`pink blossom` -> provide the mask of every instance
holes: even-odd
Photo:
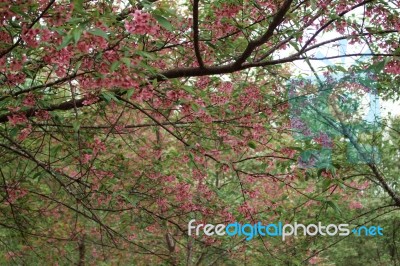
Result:
[[[168,208],[168,203],[166,199],[164,198],[158,198],[156,201],[157,204],[162,211],[166,211]]]
[[[48,111],[44,110],[39,110],[35,112],[35,116],[40,120],[46,121],[50,119],[51,117],[50,113]]]
[[[242,8],[242,6],[241,5],[223,4],[220,8],[215,11],[216,16],[219,18],[226,17],[228,18],[236,16],[236,15]]]
[[[35,106],[36,102],[34,95],[31,93],[30,93],[26,95],[22,103],[26,106],[28,107],[32,107]]]
[[[229,100],[229,98],[223,95],[218,95],[215,94],[211,95],[210,99],[212,104],[218,106],[226,104]]]
[[[389,62],[389,63],[386,65],[385,70],[387,73],[394,74],[400,74],[400,61],[397,60]]]
[[[309,259],[309,263],[313,265],[317,264],[321,262],[321,258],[320,258],[316,256],[313,257]]]
[[[49,42],[53,36],[53,32],[52,32],[48,29],[42,29],[41,32],[41,39],[40,37],[41,42]]]
[[[190,200],[191,200],[192,196],[190,194],[190,185],[186,183],[180,182],[182,183],[178,183],[176,187],[176,200],[180,202],[186,202]]]
[[[20,71],[22,69],[23,61],[13,60],[10,64],[9,69],[12,71]]]
[[[200,89],[205,89],[207,87],[211,80],[210,77],[206,76],[205,76],[198,78],[198,79],[196,83],[196,87],[198,87]]]
[[[17,141],[22,141],[26,139],[32,131],[32,126],[31,124],[27,124],[29,125],[25,128],[21,130],[20,134],[19,134],[17,139],[19,140]]]
[[[82,160],[82,163],[85,164],[89,162],[91,160],[92,156],[91,154],[84,154],[81,160]]]
[[[15,74],[8,74],[6,75],[7,79],[7,83],[11,85],[15,85],[24,83],[26,78],[26,75],[23,73],[17,73]]]
[[[11,204],[13,203],[20,198],[24,197],[28,192],[26,189],[20,188],[20,187],[19,183],[14,183],[14,184],[6,186],[7,196],[7,203]]]
[[[149,13],[143,12],[140,10],[135,10],[133,14],[131,14],[132,20],[130,21],[126,20],[125,23],[125,28],[129,33],[134,34],[140,34],[142,35],[147,34],[154,35],[158,32],[158,27],[155,23],[151,23],[151,17]]]
[[[172,175],[167,175],[169,176],[165,176],[164,179],[166,182],[170,183],[175,181],[176,179],[176,177]]]
[[[232,93],[233,89],[233,83],[229,82],[222,82],[219,87],[219,91],[227,95],[230,95]]]
[[[8,116],[9,122],[10,120],[11,125],[15,126],[16,125],[24,124],[24,123],[28,122],[27,118],[25,114],[20,113],[18,114],[14,114],[10,116]]]
[[[88,53],[90,48],[90,45],[85,41],[80,41],[77,43],[77,47],[80,52],[84,53]]]
[[[360,202],[356,201],[352,201],[351,203],[350,201],[349,208],[352,209],[362,209],[363,207],[363,206]]]
[[[143,88],[140,94],[140,98],[144,101],[148,101],[153,98],[154,94],[154,92],[152,88],[148,86],[147,86]]]
[[[83,101],[83,105],[90,105],[97,102],[99,99],[98,97],[92,94],[89,94],[85,95],[85,100]]]
[[[178,95],[176,91],[172,90],[168,90],[170,91],[167,91],[166,95],[167,99],[171,100],[172,101],[176,101],[178,99]]]
[[[106,147],[104,143],[100,139],[96,137],[92,146],[93,147],[93,151],[96,155],[99,152],[104,152],[106,151]]]
[[[28,31],[24,30],[22,31],[26,33],[23,33],[21,37],[22,39],[28,46],[36,48],[39,44],[39,35],[38,37],[40,30],[38,29],[29,29]]]

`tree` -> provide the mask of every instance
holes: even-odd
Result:
[[[300,139],[295,137],[287,83],[294,79],[291,62],[303,61],[309,64],[318,82],[308,84],[305,93],[316,93],[329,82],[329,75],[336,72],[352,73],[366,69],[376,73],[373,78],[380,96],[396,98],[400,70],[398,58],[399,3],[386,1],[292,1],[130,1],[54,1],[16,1],[1,2],[0,83],[1,227],[3,262],[37,264],[45,262],[82,265],[87,262],[190,265],[235,264],[290,264],[327,262],[330,258],[319,255],[332,244],[321,237],[300,237],[287,240],[258,238],[248,243],[242,238],[187,236],[187,222],[192,219],[209,223],[273,221],[358,221],[362,198],[379,192],[385,195],[375,208],[398,211],[400,200],[396,179],[386,167],[395,161],[362,160],[361,164],[349,163],[345,156],[347,147],[342,139],[348,139],[358,155],[364,154],[346,130],[330,137],[329,149],[333,152],[331,165],[304,167],[301,157],[311,150],[318,150],[326,144],[323,134]],[[360,56],[369,57],[346,70],[339,65],[330,66],[324,80],[312,66],[314,61]],[[314,51],[335,47],[343,39],[357,47],[367,46],[369,51],[317,57]],[[366,142],[372,145],[379,143],[386,129],[382,125]],[[344,84],[344,88],[352,89],[362,96],[359,86]],[[368,186],[372,192],[361,194]],[[334,104],[325,110],[336,110]]]

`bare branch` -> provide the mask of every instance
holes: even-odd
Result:
[[[195,52],[196,57],[200,68],[204,68],[204,65],[203,61],[201,57],[199,43],[199,18],[199,0],[194,0],[193,9],[193,35],[194,33],[193,40]]]

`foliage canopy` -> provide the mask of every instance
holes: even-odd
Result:
[[[397,99],[400,69],[399,52],[399,1],[368,0],[198,1],[38,0],[2,0],[0,4],[0,131],[0,263],[33,265],[47,263],[66,265],[73,263],[158,265],[285,265],[316,264],[361,265],[371,260],[384,265],[400,263],[398,248],[399,208],[399,120],[379,119],[368,129],[353,126],[366,122],[357,113],[358,104],[370,92],[366,83],[354,73],[368,73],[375,94],[383,99]],[[331,238],[302,236],[286,240],[257,238],[249,242],[239,237],[187,237],[187,222],[192,219],[208,223],[298,221],[305,223],[348,223],[354,226],[379,222],[389,233],[380,239]],[[310,78],[292,73],[296,62],[307,64],[312,71],[312,82],[297,83],[295,91],[288,89],[289,82]],[[357,51],[317,57],[316,51],[338,49],[344,39]],[[335,59],[362,58],[348,68]],[[314,69],[313,64],[322,60],[334,60],[324,69]],[[326,157],[329,162],[315,162]]]

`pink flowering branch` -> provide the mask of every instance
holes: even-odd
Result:
[[[300,50],[299,53],[302,54],[313,41],[322,31],[328,27],[337,20],[337,19],[342,17],[353,10],[364,5],[368,3],[373,2],[373,0],[365,0],[356,5],[352,6],[351,8],[340,13],[339,13],[337,17],[332,19],[327,22],[316,31],[306,42]]]
[[[45,14],[51,7],[54,4],[55,0],[51,0],[47,6],[45,8],[40,14],[39,16],[35,18],[32,22],[27,28],[27,30],[31,29]],[[24,34],[24,32],[21,32],[21,35],[14,44],[4,51],[0,53],[0,58],[9,53],[15,48],[18,46],[22,39],[22,34]]]
[[[276,65],[305,59],[314,60],[334,59],[336,58],[356,56],[394,56],[394,54],[366,53],[367,54],[358,53],[335,56],[320,58],[316,58],[300,57],[299,53],[281,59],[254,63],[249,63],[241,65],[232,64],[202,68],[197,67],[179,68],[168,70],[150,78],[150,79],[156,79],[160,81],[177,78],[203,76],[223,74],[233,73],[242,70],[257,67]],[[87,100],[83,98],[81,99],[71,100],[57,104],[54,104],[42,109],[32,108],[22,112],[28,117],[36,116],[36,112],[40,110],[50,111],[61,110],[70,110],[75,108],[79,108],[100,102],[103,99],[99,99],[88,104],[84,101]],[[0,116],[0,124],[8,122],[8,117],[13,113],[7,113]],[[127,92],[117,90],[115,94],[122,96]]]

